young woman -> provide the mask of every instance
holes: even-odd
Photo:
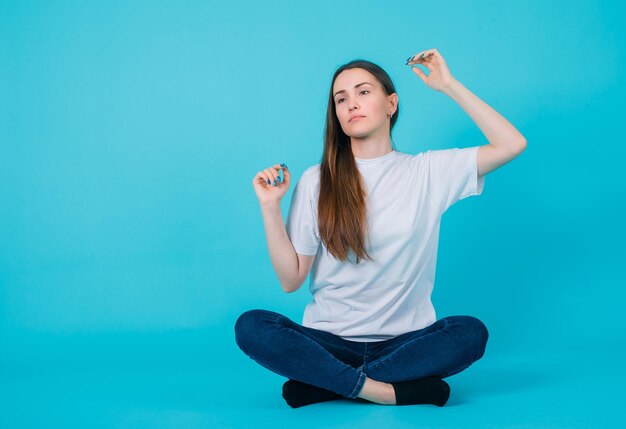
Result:
[[[274,165],[257,173],[252,182],[261,207],[271,261],[284,291],[297,291],[311,272],[310,290],[314,298],[306,307],[301,325],[276,312],[259,309],[244,312],[235,323],[235,340],[244,353],[261,365],[289,379],[283,386],[283,398],[293,407],[339,398],[360,398],[380,404],[430,404],[443,406],[449,398],[449,385],[442,379],[462,371],[484,355],[489,332],[482,322],[473,316],[451,316],[437,320],[430,298],[434,282],[439,228],[442,214],[456,201],[482,192],[485,175],[518,156],[526,148],[526,140],[513,125],[453,78],[442,55],[434,48],[409,58],[406,64],[430,88],[452,97],[468,114],[486,136],[488,144],[462,149],[432,150],[413,155],[396,151],[391,142],[391,130],[398,119],[398,99],[393,83],[385,71],[371,62],[357,59],[338,68],[333,77],[328,102],[322,162],[307,169],[296,185],[285,225],[280,210],[280,201],[290,187],[291,175],[285,164]],[[424,65],[430,72],[427,76],[416,64]]]

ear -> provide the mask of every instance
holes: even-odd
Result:
[[[398,97],[396,93],[393,93],[388,96],[390,110],[394,112],[394,114],[397,109],[398,99]]]

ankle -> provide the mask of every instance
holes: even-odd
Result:
[[[396,405],[395,390],[392,384],[387,383],[371,379],[368,376],[360,392],[357,396],[372,402],[387,405]]]

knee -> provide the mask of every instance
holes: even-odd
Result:
[[[479,359],[484,355],[489,336],[489,332],[485,324],[477,318],[472,316],[462,316],[465,327],[466,337],[469,343],[469,347],[475,352],[475,360]]]
[[[249,346],[254,339],[258,338],[260,330],[267,322],[272,320],[274,313],[267,310],[257,309],[253,309],[242,313],[238,318],[234,326],[235,336],[235,340],[240,349],[245,352],[249,351]]]

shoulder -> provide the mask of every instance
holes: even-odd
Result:
[[[437,163],[455,162],[455,161],[475,156],[475,153],[479,147],[467,147],[465,148],[453,148],[429,150],[414,155],[414,159],[416,162]]]
[[[303,183],[303,186],[312,187],[319,183],[320,169],[320,164],[316,164],[311,166],[304,170],[298,182],[299,183]]]
[[[470,159],[472,148],[461,149],[457,148],[449,149],[434,149],[422,151],[415,154],[400,153],[398,157],[400,163],[406,162],[409,169],[416,174],[429,174],[435,172],[448,170],[450,168],[455,168],[460,164],[465,164],[465,160]]]
[[[422,155],[421,153],[415,154],[405,153],[407,152],[396,151],[396,154],[395,161],[400,163],[405,162],[409,162],[413,161],[418,157]]]
[[[445,149],[429,150],[425,152],[428,156],[433,157],[452,157],[459,156],[474,152],[478,149],[478,146],[470,146],[472,147],[458,148],[451,148]]]
[[[406,165],[412,167],[422,162],[427,153],[428,152],[419,152],[415,154],[408,153],[406,152],[396,151],[397,153],[394,161],[397,166],[402,165]]]
[[[316,176],[319,177],[319,173],[321,164],[320,165],[319,163],[314,165],[307,168],[302,174],[302,178],[306,178],[310,180],[312,178]]]
[[[315,190],[317,190],[319,186],[319,180],[320,164],[316,164],[311,166],[304,170],[297,182],[296,187],[303,190],[305,194],[311,197],[315,194]]]

